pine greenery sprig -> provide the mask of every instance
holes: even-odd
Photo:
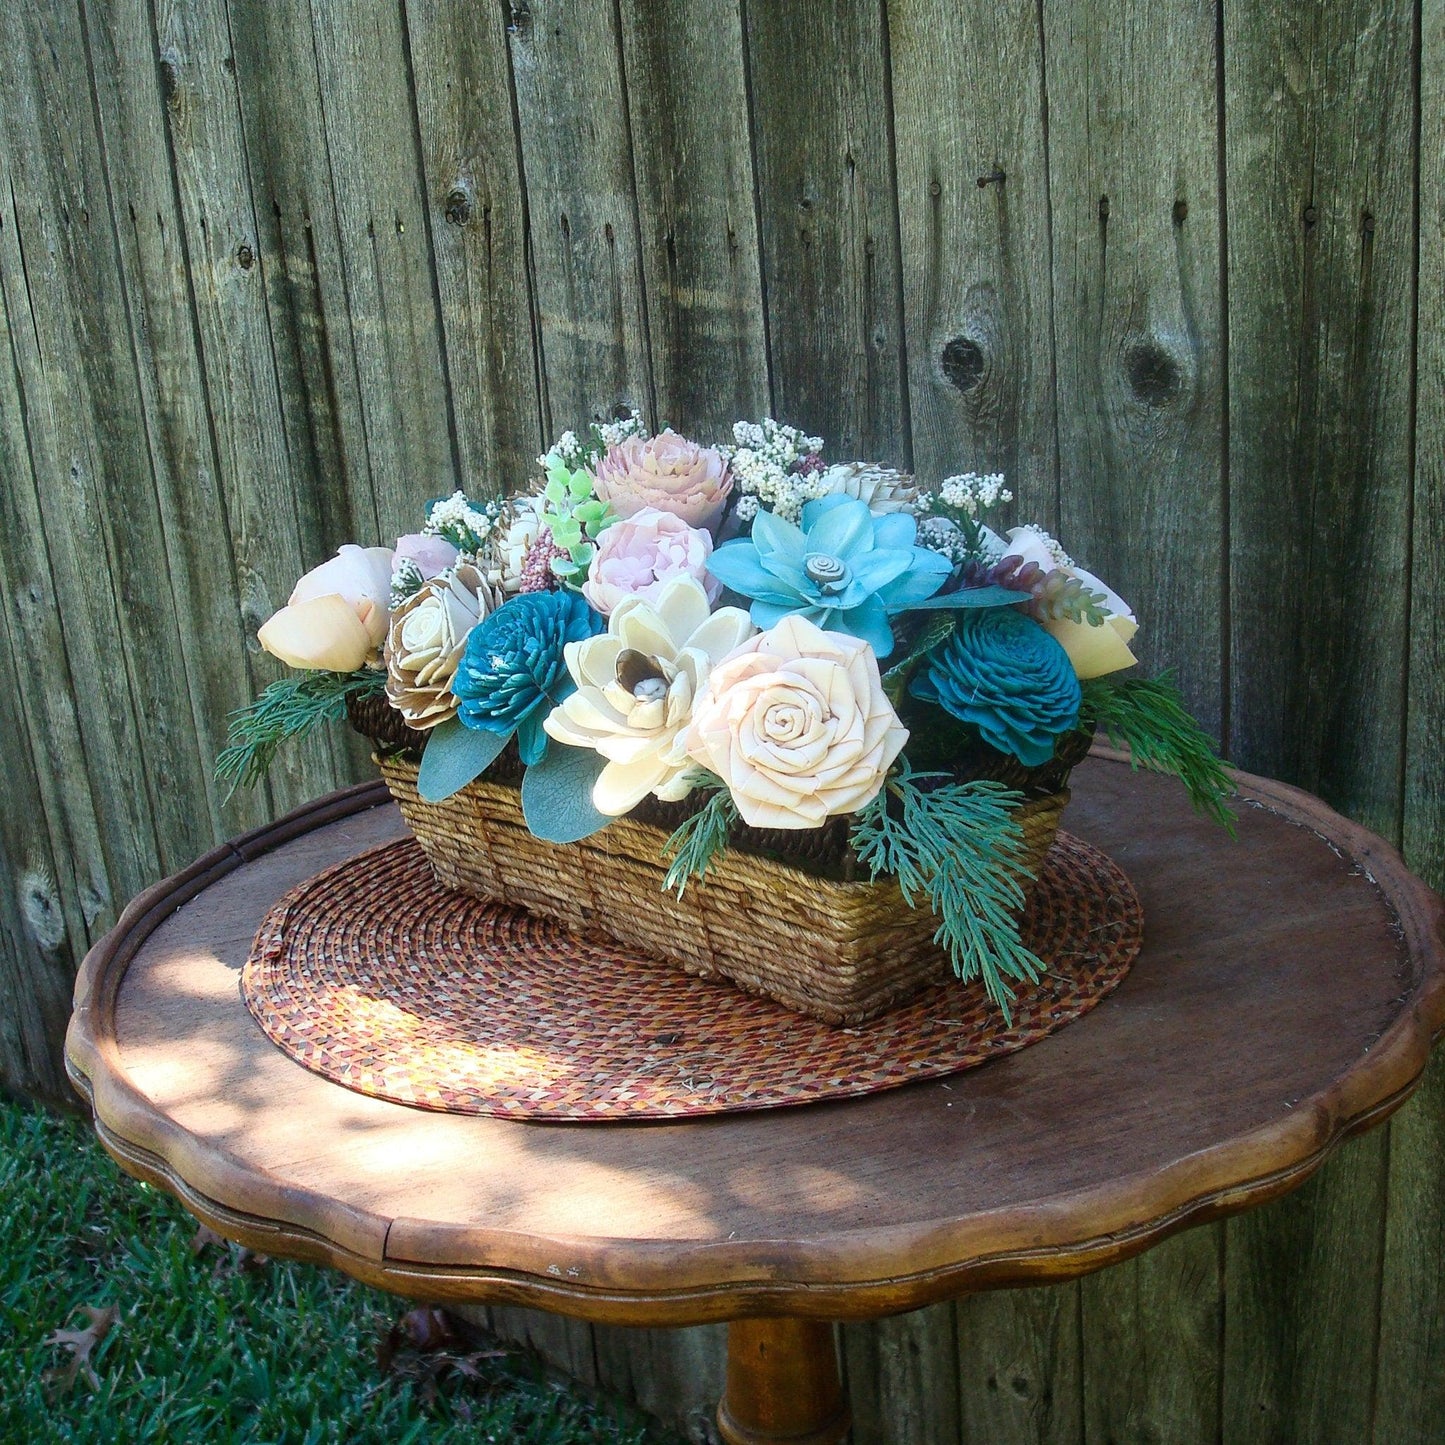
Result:
[[[893,875],[910,907],[925,898],[940,923],[934,940],[946,949],[956,974],[966,983],[981,977],[988,995],[1011,1023],[1012,980],[1034,982],[1045,966],[1022,942],[1017,920],[1024,903],[1023,881],[1032,876],[1023,857],[1024,838],[1014,813],[1023,795],[994,780],[974,780],[928,788],[919,785],[947,775],[915,772],[904,759],[877,796],[855,816],[851,837],[853,847],[874,877]]]
[[[721,779],[709,774],[698,781],[700,787],[712,790],[712,794],[702,808],[679,826],[663,846],[662,858],[673,860],[664,880],[664,890],[676,889],[678,898],[683,897],[688,882],[694,878],[701,880],[727,846],[731,830],[739,815],[727,786]]]
[[[346,717],[348,699],[359,699],[384,690],[385,673],[369,668],[350,673],[311,671],[285,677],[269,685],[252,704],[231,714],[228,733],[228,746],[216,757],[215,776],[218,781],[231,783],[228,798],[240,786],[253,786],[264,777],[281,746],[290,739],[303,736],[322,723],[341,721]]]
[[[1233,836],[1235,815],[1226,800],[1236,792],[1209,738],[1187,710],[1169,671],[1155,679],[1098,677],[1084,682],[1080,726],[1103,729],[1113,745],[1128,747],[1134,765],[1180,778],[1196,810],[1225,827]]]

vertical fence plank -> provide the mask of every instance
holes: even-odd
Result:
[[[913,455],[920,476],[931,482],[958,470],[1003,471],[1019,503],[1019,515],[1058,525],[1045,116],[1042,94],[1042,38],[1037,0],[940,6],[930,0],[893,0],[888,9],[897,133],[898,189]]]
[[[1405,558],[1413,275],[1413,7],[1405,0],[1356,0],[1306,9],[1280,2],[1225,8],[1226,111],[1231,309],[1232,746],[1236,761],[1301,783],[1387,836],[1397,836],[1405,640],[1401,562]]]
[[[69,669],[78,684],[73,717],[103,830],[107,877],[122,900],[155,877],[177,846],[197,851],[211,832],[208,820],[189,828],[174,813],[186,797],[187,761],[196,761],[193,735],[167,747],[178,703],[190,727],[185,676],[170,599],[136,383],[93,116],[80,18],[75,8],[29,9],[0,12],[0,112],[7,143],[10,210],[4,281],[18,391],[25,414],[39,517],[30,544],[49,547]],[[145,676],[136,675],[145,638]],[[26,486],[24,476],[6,479],[19,490]]]
[[[1079,1289],[1077,1284],[981,1294],[963,1299],[956,1306],[962,1441],[1026,1442],[1030,1445],[1082,1445],[1084,1438],[1082,1411],[1083,1385],[1079,1335]]]
[[[877,1],[851,0],[830,6],[744,2],[775,409],[780,418],[826,437],[832,461],[863,457],[907,466],[910,459],[901,306],[901,286],[885,28]]]
[[[439,331],[429,217],[420,173],[415,111],[400,9],[359,0],[327,0],[310,6],[332,193],[334,198],[373,490],[377,501],[382,541],[416,528],[418,498],[448,494],[459,483],[451,434],[447,368]]]
[[[558,431],[609,417],[618,405],[636,406],[655,421],[654,394],[621,51],[613,0],[540,0],[511,8],[510,50],[520,126],[544,370],[544,413],[550,430]]]
[[[87,0],[83,7],[110,212],[115,220],[118,264],[144,430],[134,441],[146,447],[159,529],[148,587],[170,598],[170,612],[160,624],[175,634],[184,668],[184,695],[171,694],[160,722],[185,735],[157,742],[175,752],[188,745],[198,765],[177,780],[180,806],[211,823],[214,840],[183,834],[171,858],[189,859],[198,841],[209,842],[261,822],[270,810],[266,790],[236,792],[228,801],[213,780],[214,758],[225,742],[226,718],[253,696],[233,555],[233,527],[225,504],[200,345],[189,248],[177,205],[164,116],[188,103],[174,70],[158,60],[149,5],[143,0],[97,5]],[[143,646],[137,664],[145,668],[150,653]]]
[[[1413,266],[1413,7],[1405,0],[1355,0],[1325,7],[1225,6],[1225,154],[1229,183],[1232,752],[1242,764],[1305,784],[1388,836],[1398,836],[1406,621],[1405,588]],[[1350,1146],[1298,1195],[1227,1225],[1224,1429],[1229,1438],[1357,1441],[1369,1437],[1386,1197],[1384,1131]]]
[[[286,599],[293,581],[331,549],[317,527],[318,510],[302,501],[317,485],[308,428],[284,406],[268,315],[266,277],[280,259],[264,251],[247,169],[234,60],[222,0],[187,3],[157,0],[153,14],[162,94],[145,93],[158,116],[164,114],[174,172],[175,202],[186,250],[188,276],[173,278],[178,289],[190,287],[200,373],[199,384],[214,447],[221,512],[225,521],[244,642],[230,645],[224,627],[205,637],[205,647],[233,664],[240,678],[249,654],[251,687],[258,688],[284,670],[260,653],[255,630]],[[338,785],[344,766],[333,736],[321,732],[282,750],[270,774],[270,787],[279,808],[291,808]],[[168,529],[218,561],[224,550],[189,506],[168,518]],[[123,73],[145,79],[145,37],[127,31],[133,48]],[[146,130],[119,143],[143,146],[155,169],[161,138]],[[225,719],[211,702],[203,722],[217,729]],[[126,107],[137,106],[142,98],[130,95]]]
[[[762,416],[770,406],[741,19],[737,0],[622,0],[620,10],[658,420],[709,440],[725,438],[733,420]]]
[[[1169,7],[1138,7],[1117,1],[1099,6],[1046,4],[1046,75],[1055,274],[1061,525],[1064,542],[1131,601],[1143,621],[1137,648],[1146,667],[1173,666],[1197,717],[1217,734],[1221,719],[1222,619],[1222,462],[1223,382],[1214,5],[1207,0]]]
[[[1445,295],[1445,179],[1437,160],[1445,151],[1445,2],[1424,0],[1419,41],[1419,169],[1413,525],[1410,553],[1410,619],[1406,749],[1403,797],[1403,844],[1407,863],[1437,889],[1445,889],[1445,770],[1441,754],[1442,721],[1445,717],[1445,407],[1445,337],[1440,324],[1441,297]],[[1445,1417],[1445,1296],[1440,1265],[1445,1248],[1445,1062],[1437,1056],[1416,1098],[1392,1121],[1374,1440],[1380,1445],[1432,1437]]]
[[[262,261],[260,270],[288,434],[309,446],[311,484],[300,491],[304,522],[330,551],[343,542],[381,537],[351,315],[313,39],[307,8],[299,5],[253,5],[224,0],[235,71]]]
[[[958,1365],[952,1304],[943,1304],[870,1323],[846,1326],[842,1331],[843,1356],[853,1410],[855,1439],[889,1445],[939,1445],[959,1439]]]
[[[412,63],[427,213],[430,217],[443,339],[462,481],[475,497],[503,495],[522,487],[544,442],[527,257],[526,216],[517,136],[513,118],[506,33],[500,4],[479,7],[462,0],[407,0],[403,7]]]

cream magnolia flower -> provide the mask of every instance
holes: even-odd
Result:
[[[475,567],[462,563],[430,579],[393,614],[385,649],[388,700],[412,728],[425,731],[454,717],[458,705],[450,686],[471,628],[500,604],[501,598]]]
[[[363,548],[349,543],[340,548],[337,556],[306,573],[296,584],[286,606],[274,614],[258,631],[260,646],[294,668],[352,672],[373,658],[387,634],[393,553],[386,547]]]
[[[1051,620],[1042,624],[1066,650],[1080,680],[1101,676],[1135,665],[1137,660],[1128,645],[1138,630],[1137,620],[1128,603],[1095,575],[1072,562],[1056,541],[1036,527],[1023,526],[1010,529],[1007,535],[1006,555],[1021,557],[1024,562],[1033,561],[1046,571],[1058,567],[1104,597],[1105,623],[1100,626],[1064,620]]]
[[[704,696],[698,702],[686,743],[690,755],[726,781],[740,814],[752,826],[797,829],[820,826],[827,817],[857,811],[876,795],[908,735],[883,691],[876,656],[867,644],[852,636],[827,632],[795,613],[742,645],[712,671]]]
[[[545,732],[563,744],[593,748],[608,760],[595,784],[592,801],[599,812],[612,817],[626,813],[650,793],[666,800],[679,800],[691,790],[692,764],[684,745],[695,699],[715,664],[756,631],[746,611],[727,606],[710,615],[706,590],[694,577],[685,575],[666,580],[651,601],[635,596],[623,599],[611,614],[607,633],[565,647],[565,660],[577,688],[544,721]]]

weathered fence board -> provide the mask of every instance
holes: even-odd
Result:
[[[42,0],[0,11],[0,625],[0,733],[10,745],[0,810],[0,1084],[59,1095],[58,1045],[75,961],[125,898],[231,829],[352,776],[361,753],[343,738],[295,749],[264,794],[228,803],[209,777],[227,710],[279,671],[253,635],[299,574],[346,540],[387,539],[453,484],[490,496],[521,483],[550,434],[625,405],[707,435],[767,410],[828,436],[831,455],[916,463],[925,480],[968,468],[1006,471],[1023,515],[1041,518],[1138,606],[1146,659],[1176,664],[1193,703],[1240,763],[1302,783],[1394,838],[1432,881],[1445,882],[1445,578],[1445,180],[1445,7],[1440,0],[1066,5],[1060,0],[852,0],[828,8],[761,0],[406,0],[398,6],[253,4],[234,0]],[[1196,1231],[1080,1284],[979,1297],[840,1334],[861,1441],[1427,1440],[1444,1409],[1445,1075],[1439,1068],[1389,1130],[1346,1148],[1302,1194],[1227,1225]],[[706,1435],[720,1367],[717,1331],[616,1331],[496,1310],[491,1320],[576,1373]]]
[[[914,461],[921,474],[938,478],[960,470],[1004,471],[1023,514],[1058,527],[1058,485],[1046,118],[1043,103],[1043,40],[1036,0],[989,6],[940,6],[925,0],[903,0],[888,7],[895,118],[906,347]]]
[[[830,6],[747,3],[747,43],[774,405],[781,416],[828,439],[834,459],[876,458],[901,467],[910,461],[905,364],[900,307],[901,281],[884,16],[880,5],[863,0],[842,0]],[[805,77],[827,77],[823,86]]]

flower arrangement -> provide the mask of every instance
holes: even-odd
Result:
[[[1016,985],[1041,971],[1017,932],[1030,870],[1018,816],[1032,795],[1056,793],[1097,727],[1131,748],[1135,763],[1178,775],[1201,811],[1229,825],[1227,776],[1169,679],[1132,676],[1137,621],[1127,603],[1036,525],[1003,528],[998,515],[1012,500],[1002,477],[961,473],[928,490],[902,472],[870,463],[825,464],[822,440],[771,420],[737,423],[728,442],[707,447],[667,429],[649,435],[637,415],[563,436],[538,461],[539,479],[507,501],[475,502],[460,492],[429,504],[421,529],[388,548],[349,546],[305,576],[259,634],[260,645],[296,670],[238,715],[217,772],[234,784],[260,778],[281,742],[327,720],[389,709],[393,724],[369,729],[382,746],[419,753],[419,797],[439,804],[489,772],[511,744],[527,829],[548,843],[575,844],[639,809],[670,818],[665,884],[680,895],[728,850],[767,834],[772,851],[806,860],[805,835],[828,829],[863,877],[896,879],[908,905],[931,912],[940,944],[963,979],[980,978],[1005,1014]]]

